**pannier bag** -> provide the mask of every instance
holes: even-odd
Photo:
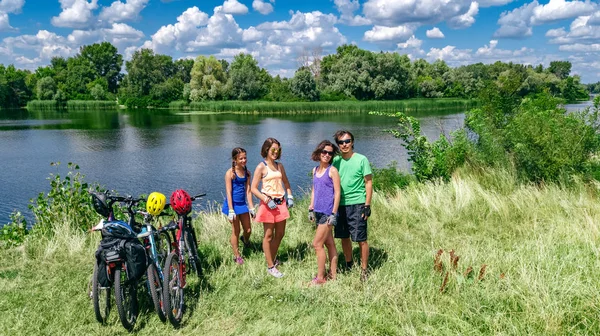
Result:
[[[97,250],[96,255],[99,271],[97,276],[99,284],[103,287],[107,287],[111,286],[112,279],[109,278],[107,267],[108,263],[113,262],[125,261],[128,279],[132,281],[136,281],[140,279],[146,271],[148,264],[146,252],[144,247],[137,237],[135,233],[127,223],[120,221],[112,221],[105,223],[102,233],[103,237]]]

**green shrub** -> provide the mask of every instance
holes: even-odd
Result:
[[[48,178],[51,187],[48,193],[40,193],[35,200],[32,199],[29,207],[32,211],[35,219],[34,231],[44,234],[51,234],[53,226],[66,223],[72,228],[85,231],[90,228],[90,223],[95,222],[98,217],[91,204],[91,197],[88,192],[88,185],[84,180],[84,176],[79,171],[79,166],[72,163],[68,163],[68,171],[64,179],[58,174],[51,174]],[[59,162],[50,164],[54,166],[60,166]],[[94,189],[99,189],[96,185]]]
[[[28,233],[27,224],[26,220],[20,212],[14,211],[10,216],[11,222],[0,228],[0,247],[9,247],[21,245],[25,240]]]
[[[414,181],[414,178],[409,175],[403,173],[397,169],[397,163],[394,161],[384,168],[380,168],[372,167],[373,175],[373,190],[387,193],[391,193],[399,189],[403,189],[409,185],[410,183]]]

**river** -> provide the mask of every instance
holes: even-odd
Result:
[[[296,196],[302,196],[310,183],[310,170],[316,164],[309,159],[313,149],[323,139],[331,139],[336,130],[347,129],[355,135],[355,151],[366,155],[375,167],[384,167],[395,161],[400,169],[408,171],[407,155],[399,140],[383,130],[395,127],[395,119],[359,113],[338,114],[276,115],[254,114],[196,114],[192,113],[174,114],[164,110],[107,111],[54,111],[0,110],[0,171],[2,175],[0,190],[0,226],[8,222],[10,213],[17,209],[31,219],[31,214],[27,207],[30,199],[49,189],[49,173],[65,175],[68,161],[77,164],[88,183],[96,182],[123,195],[136,195],[158,191],[168,196],[174,189],[182,188],[191,193],[207,193],[207,198],[198,206],[205,208],[223,200],[224,190],[223,174],[231,166],[230,155],[233,148],[239,146],[248,150],[248,168],[251,172],[261,160],[260,149],[266,137],[274,137],[282,143],[282,160]],[[437,139],[441,132],[448,133],[463,126],[465,111],[436,111],[431,113],[421,112],[415,116],[420,120],[423,131],[429,139]],[[51,162],[61,162],[58,167]]]

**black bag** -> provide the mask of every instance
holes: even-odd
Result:
[[[112,281],[108,273],[107,265],[111,262],[118,262],[126,259],[124,251],[127,240],[111,237],[104,237],[101,241],[99,246],[95,254],[96,260],[98,267],[97,279],[101,287],[111,287]]]
[[[140,241],[136,239],[125,242],[124,249],[126,264],[127,274],[129,280],[136,281],[140,279],[145,273],[147,269],[148,265],[148,260],[146,251],[144,247]]]

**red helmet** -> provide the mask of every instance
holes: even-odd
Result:
[[[178,189],[171,194],[170,201],[170,206],[177,214],[182,215],[186,215],[191,211],[192,203],[190,195],[183,189]]]

